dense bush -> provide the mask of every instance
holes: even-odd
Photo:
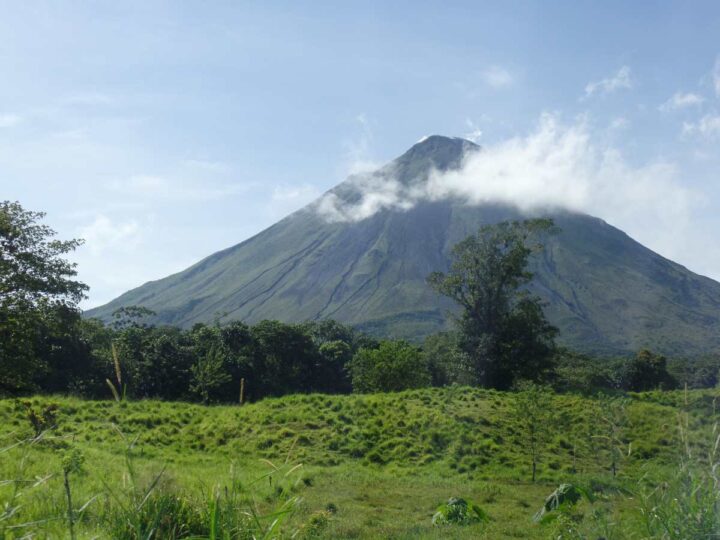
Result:
[[[430,386],[431,377],[423,356],[418,348],[402,341],[382,341],[378,347],[373,349],[367,348],[360,349],[349,364],[352,380],[353,389],[358,392],[382,392],[395,391]]]
[[[668,367],[668,359],[643,348],[635,356],[614,358],[598,358],[580,354],[566,350],[560,350],[556,356],[553,378],[555,389],[562,391],[576,391],[592,393],[598,390],[610,390],[627,391],[670,390],[689,380],[682,372],[673,376]],[[718,359],[714,359],[718,367]],[[708,384],[711,388],[715,384]]]

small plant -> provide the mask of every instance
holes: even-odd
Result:
[[[461,498],[452,497],[445,503],[440,505],[433,516],[432,521],[433,525],[437,526],[454,524],[465,525],[475,523],[486,523],[490,519],[487,513],[471,501]]]
[[[314,512],[308,520],[303,526],[300,532],[300,537],[306,539],[313,539],[319,537],[328,527],[332,516],[331,512],[326,510]]]
[[[544,522],[548,520],[548,515],[552,512],[565,510],[571,508],[581,499],[585,492],[576,486],[568,483],[563,483],[547,497],[543,506],[534,516],[534,521],[539,522]],[[557,517],[557,514],[553,514],[554,518]]]
[[[27,419],[31,425],[34,433],[34,438],[38,438],[45,432],[57,426],[57,413],[59,409],[58,405],[54,403],[50,403],[46,405],[36,407],[29,401],[20,401],[19,406],[24,412]]]
[[[338,512],[338,508],[336,504],[332,502],[331,502],[326,505],[325,509],[328,513],[332,514],[336,514]]]
[[[84,455],[78,450],[73,448],[63,457],[62,464],[62,468],[67,511],[67,520],[69,533],[71,540],[75,540],[76,536],[74,526],[76,520],[73,506],[70,479],[70,475],[81,472],[84,461]],[[93,499],[90,499],[79,511],[81,514]]]
[[[596,414],[596,420],[599,426],[599,434],[595,436],[602,444],[609,454],[610,458],[610,467],[613,477],[616,476],[619,463],[626,455],[630,455],[631,446],[625,444],[624,439],[628,423],[627,408],[629,404],[629,399],[622,397],[610,396],[600,393],[598,399]]]
[[[552,401],[551,394],[548,388],[529,382],[523,382],[517,385],[517,391],[514,395],[513,417],[520,430],[522,445],[529,455],[531,462],[531,478],[535,483],[537,474],[537,467],[553,429],[552,414]]]

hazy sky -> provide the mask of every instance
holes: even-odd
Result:
[[[462,191],[484,174],[508,179],[502,196],[557,200],[603,217],[662,254],[704,274],[720,278],[720,24],[718,2],[354,2],[152,2],[138,2],[0,2],[0,199],[18,200],[28,209],[47,211],[47,221],[64,237],[84,237],[88,243],[77,253],[81,277],[92,287],[86,307],[103,303],[128,289],[184,268],[204,256],[244,240],[342,180],[348,172],[392,159],[428,133],[473,137],[495,160],[466,167],[464,176],[447,180]]]

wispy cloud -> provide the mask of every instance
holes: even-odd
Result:
[[[633,82],[631,74],[631,69],[627,66],[622,66],[614,76],[597,81],[588,83],[585,88],[585,97],[588,98],[594,95],[605,95],[610,94],[622,89],[628,89],[632,88]]]
[[[346,150],[345,167],[343,174],[352,175],[364,173],[378,168],[381,164],[371,157],[374,138],[371,119],[364,113],[359,113],[354,119],[356,124],[360,129],[359,134],[355,137],[345,141],[344,145]]]
[[[488,85],[494,88],[501,88],[509,86],[514,82],[514,76],[506,69],[499,66],[491,66],[483,71],[481,75],[484,82]]]
[[[463,135],[464,138],[473,142],[478,143],[482,136],[482,131],[480,127],[468,117],[466,120],[466,125],[470,131],[469,131]]]
[[[148,174],[137,174],[124,179],[114,180],[107,185],[109,189],[118,193],[123,193],[127,195],[149,199],[164,199],[190,201],[206,201],[220,199],[224,197],[240,194],[253,187],[249,184],[189,180],[182,178],[177,178]]]
[[[624,117],[617,117],[612,120],[609,126],[609,130],[624,130],[630,126],[630,121]]]
[[[95,254],[101,253],[109,249],[127,251],[138,241],[141,230],[139,223],[133,219],[122,222],[118,222],[114,221],[106,215],[102,214],[97,214],[92,222],[78,228],[78,236],[86,241],[86,249]]]
[[[85,244],[72,255],[72,259],[78,263],[79,279],[91,285],[91,298],[80,305],[85,309],[102,304],[133,287],[152,279],[178,271],[188,266],[192,261],[185,249],[167,249],[167,245],[173,243],[172,236],[165,231],[158,230],[156,217],[152,214],[130,216],[116,212],[99,212],[93,215],[83,215],[77,216],[80,223],[75,229],[75,236],[86,240]],[[161,257],[154,256],[156,252],[162,253]],[[163,239],[158,241],[158,235],[164,235]]]
[[[318,202],[316,208],[317,213],[328,222],[332,223],[343,222],[356,222],[364,220],[383,210],[408,210],[412,208],[420,201],[428,198],[425,186],[418,186],[408,187],[394,179],[381,175],[366,174],[352,177],[348,182],[359,195],[358,200],[349,204],[334,192],[327,193]]]
[[[701,105],[705,100],[705,98],[695,93],[689,92],[685,93],[681,92],[677,92],[668,100],[659,107],[660,112],[667,112],[690,107],[695,107]]]
[[[5,114],[0,114],[0,128],[8,128],[13,127],[17,125],[22,121],[22,116],[15,114],[7,113]]]
[[[470,153],[460,169],[446,172],[434,171],[426,183],[405,185],[392,178],[368,176],[355,184],[362,194],[356,202],[346,203],[333,193],[326,195],[317,206],[317,211],[329,221],[359,221],[385,209],[408,210],[421,201],[452,199],[464,201],[468,204],[498,203],[511,204],[527,212],[556,207],[585,212],[602,217],[656,247],[665,247],[678,233],[679,224],[685,223],[695,196],[678,181],[675,166],[660,160],[637,166],[628,163],[617,149],[603,142],[604,138],[595,134],[584,120],[567,125],[553,115],[542,116],[535,130],[523,137],[516,137],[484,147],[483,152]]]
[[[692,135],[697,134],[705,137],[720,135],[720,115],[716,114],[707,114],[696,122],[685,122],[683,125],[683,135]]]
[[[713,83],[715,92],[717,97],[720,97],[720,54],[716,60],[713,71]]]

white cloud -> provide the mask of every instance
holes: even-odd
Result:
[[[381,175],[366,174],[352,177],[348,181],[361,195],[360,200],[353,204],[346,204],[339,196],[332,192],[326,194],[318,202],[316,210],[327,222],[354,222],[366,219],[378,212],[385,209],[402,210],[409,210],[418,202],[427,196],[422,186],[416,189],[408,188],[395,180]]]
[[[692,92],[687,93],[677,92],[668,100],[659,107],[660,112],[666,112],[700,105],[706,100],[701,96]]]
[[[585,88],[585,96],[586,98],[596,94],[603,95],[609,94],[621,89],[628,89],[632,88],[633,81],[632,83],[631,71],[628,66],[622,66],[614,76],[598,81],[588,83]]]
[[[709,137],[717,135],[720,135],[720,115],[716,114],[708,114],[704,116],[696,123],[686,122],[683,125],[683,129],[682,131],[683,135],[689,135],[698,134],[705,137]]]
[[[199,258],[200,253],[194,253],[192,244],[180,228],[168,228],[166,221],[151,213],[128,215],[127,211],[117,208],[111,212],[99,212],[93,215],[82,212],[73,217],[81,224],[74,228],[74,237],[83,238],[86,242],[71,257],[78,265],[78,278],[91,286],[90,299],[83,301],[80,306],[85,309],[106,303],[126,291],[150,280],[171,274],[189,266]]]
[[[465,120],[467,126],[470,131],[462,136],[465,138],[473,142],[478,143],[482,136],[482,130],[469,118]]]
[[[460,170],[433,174],[428,184],[428,193],[431,199],[461,196],[470,203],[503,202],[515,205],[524,210],[555,206],[607,216],[611,215],[630,214],[644,207],[646,211],[675,213],[675,209],[684,207],[689,195],[674,179],[674,167],[660,161],[635,168],[627,164],[618,150],[595,142],[591,132],[584,122],[564,126],[553,115],[543,115],[535,132],[525,137],[517,137],[486,148],[482,152],[471,154]]]
[[[446,172],[434,171],[427,182],[408,186],[390,178],[370,175],[354,182],[363,194],[356,204],[346,204],[335,194],[331,193],[322,198],[316,210],[329,221],[360,221],[383,209],[408,210],[422,200],[460,199],[471,205],[491,202],[511,204],[529,212],[545,208],[559,207],[592,214],[603,218],[657,249],[672,251],[687,219],[696,196],[678,182],[675,167],[660,160],[640,166],[630,165],[617,149],[599,141],[603,137],[595,137],[584,120],[568,125],[562,124],[554,115],[542,115],[536,129],[526,136],[513,138],[484,148],[468,156],[460,169]]]
[[[514,82],[514,78],[508,70],[499,66],[491,66],[482,72],[482,78],[485,83],[494,88],[501,88],[509,86]]]
[[[118,250],[127,251],[138,242],[141,229],[137,221],[132,219],[124,222],[114,222],[107,216],[103,214],[98,214],[92,222],[83,226],[78,229],[78,236],[86,241],[84,249],[88,250],[93,254],[98,254],[108,250]]]
[[[13,127],[17,125],[22,121],[22,117],[16,114],[0,114],[0,128],[8,128]]]
[[[362,174],[379,168],[382,165],[371,157],[371,151],[374,141],[374,137],[372,129],[371,121],[365,113],[359,113],[354,120],[360,128],[360,132],[358,136],[351,140],[347,140],[344,144],[346,151],[345,165],[343,174],[348,175]]]
[[[715,65],[713,71],[713,82],[716,95],[720,98],[720,56],[718,56],[716,60]]]

